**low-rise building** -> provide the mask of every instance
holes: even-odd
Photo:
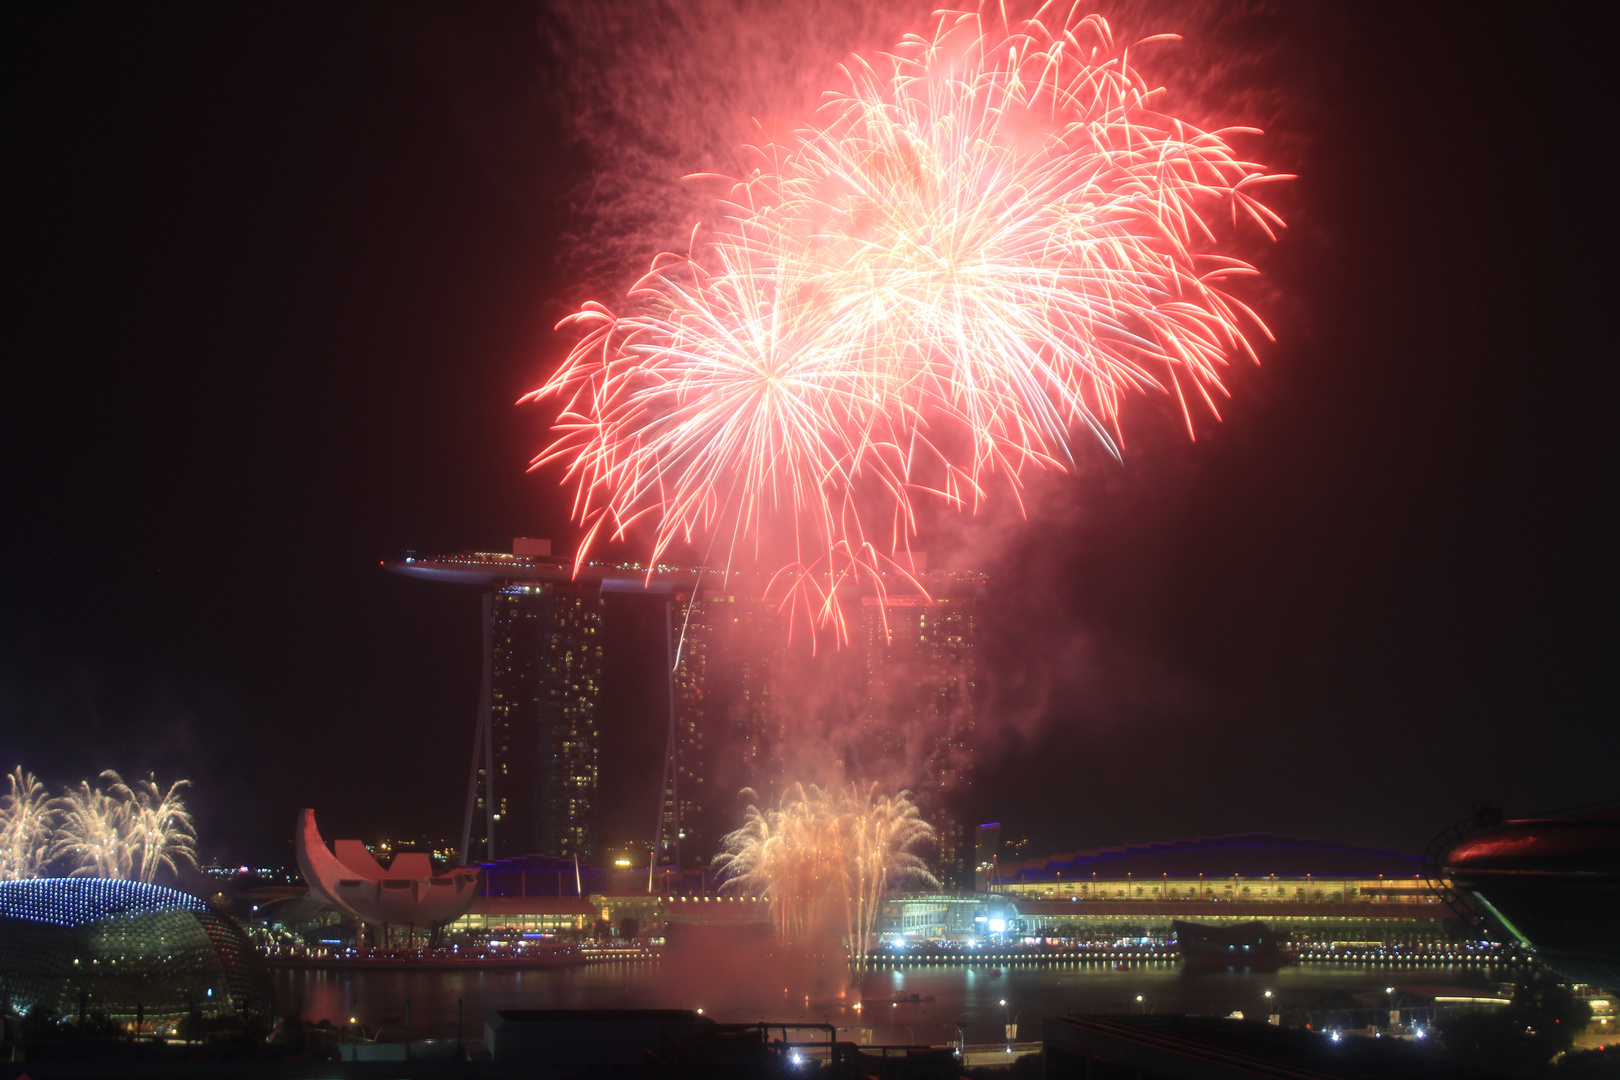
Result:
[[[520,935],[576,935],[593,927],[599,916],[599,909],[588,898],[572,897],[494,897],[480,896],[474,900],[470,910],[445,926],[445,931],[453,935],[471,933],[480,936],[510,932]]]

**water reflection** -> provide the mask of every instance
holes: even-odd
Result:
[[[1302,965],[1268,973],[1236,971],[1188,975],[1176,963],[1144,963],[1121,970],[1095,963],[879,969],[864,981],[860,1008],[852,997],[805,998],[783,988],[763,970],[739,976],[734,968],[718,980],[704,980],[699,969],[664,960],[522,971],[274,971],[282,1013],[301,1007],[305,1019],[343,1024],[352,1017],[387,1041],[404,1039],[408,1020],[413,1038],[450,1038],[456,1035],[457,1001],[462,1001],[462,1038],[480,1040],[485,1017],[496,1010],[519,1008],[699,1008],[720,1022],[810,1022],[835,1024],[854,1042],[943,1044],[954,1040],[960,1026],[971,1044],[1001,1041],[1005,1022],[1018,1022],[1021,1039],[1038,1039],[1040,1018],[1070,1012],[1151,1012],[1225,1016],[1237,1010],[1254,1019],[1293,1005],[1308,1005],[1331,991],[1364,992],[1399,982],[1482,986],[1486,972],[1468,965],[1416,965],[1402,972],[1359,966]]]

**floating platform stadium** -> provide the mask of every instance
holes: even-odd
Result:
[[[1016,902],[1024,933],[1087,936],[1169,936],[1174,920],[1228,926],[1262,920],[1292,944],[1362,942],[1440,943],[1453,939],[1459,926],[1456,914],[1438,897],[1425,876],[1421,857],[1390,850],[1285,835],[1250,833],[1070,852],[998,867],[991,877],[990,890]]]

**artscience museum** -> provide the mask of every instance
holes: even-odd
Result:
[[[457,868],[436,875],[426,853],[403,853],[396,855],[387,869],[381,866],[361,841],[339,839],[330,850],[318,830],[313,809],[305,809],[301,811],[295,843],[300,868],[313,896],[339,913],[382,932],[381,941],[387,941],[391,928],[405,928],[412,937],[418,928],[432,932],[467,912],[478,894],[479,875],[477,869]]]

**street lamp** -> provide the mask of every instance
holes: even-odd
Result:
[[[1012,1043],[1015,1039],[1017,1031],[1016,1024],[1016,1017],[1009,1016],[1007,1000],[1003,998],[998,1002],[1004,1008],[1004,1031],[1007,1053],[1012,1054]]]
[[[1135,1000],[1139,1006],[1143,1006],[1142,1011],[1145,1015],[1145,1005],[1143,1005],[1144,1000],[1143,995],[1138,994],[1140,995],[1136,995]]]

